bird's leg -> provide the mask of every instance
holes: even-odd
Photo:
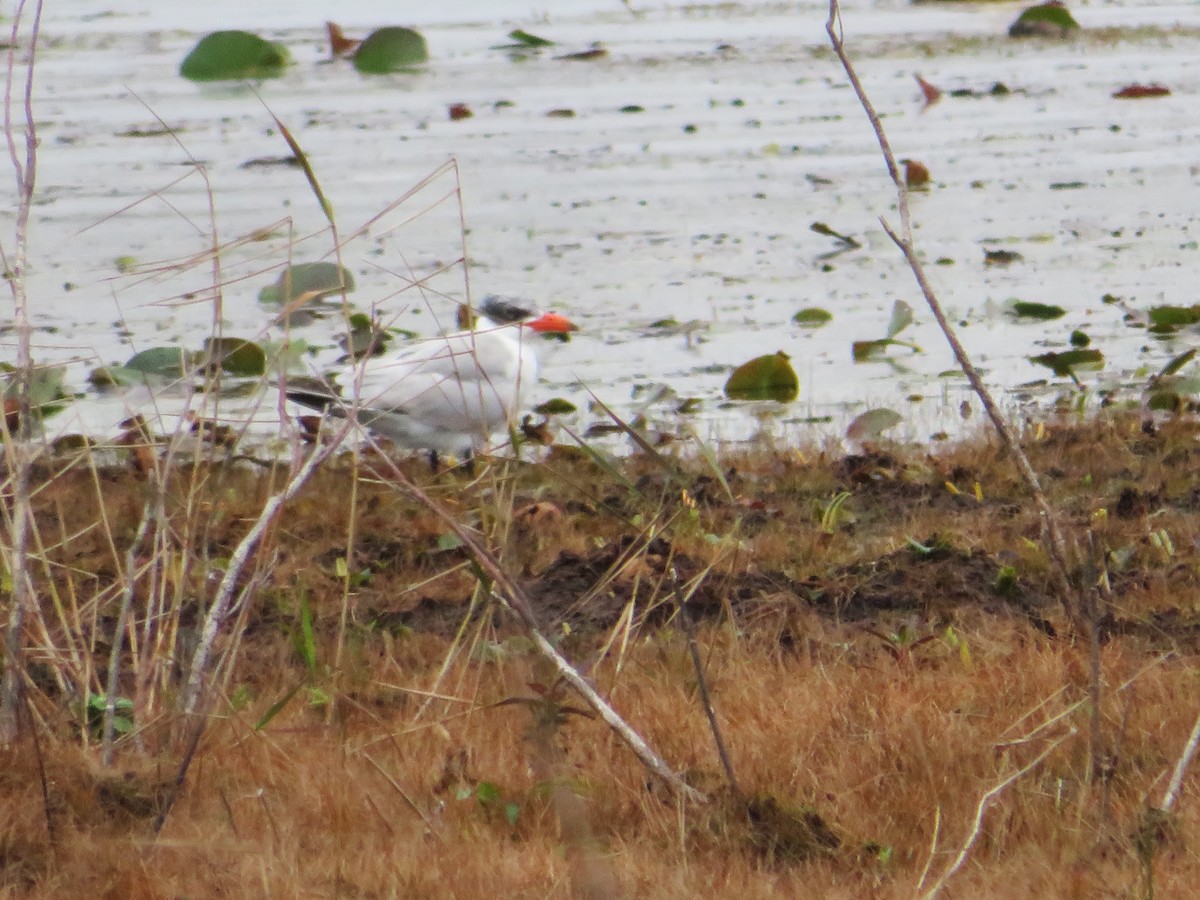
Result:
[[[438,473],[440,466],[440,458],[437,450],[431,449],[428,457],[431,470],[434,475]]]
[[[464,464],[469,476],[473,478],[476,473],[476,466],[475,455],[472,448],[468,448],[465,452],[465,457]]]

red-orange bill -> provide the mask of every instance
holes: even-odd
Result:
[[[577,326],[564,316],[556,313],[544,313],[539,317],[527,323],[527,327],[541,333],[566,333],[579,330]]]

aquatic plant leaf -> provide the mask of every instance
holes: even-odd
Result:
[[[342,57],[347,56],[355,50],[361,41],[347,37],[339,25],[331,21],[326,21],[326,29],[330,47],[331,57]]]
[[[290,61],[290,55],[283,45],[265,40],[257,35],[242,30],[227,30],[210,33],[201,39],[180,65],[180,74],[189,80],[206,81],[271,78],[280,76]]]
[[[1153,307],[1148,312],[1150,323],[1153,326],[1173,328],[1194,325],[1200,323],[1200,304],[1191,306],[1178,306],[1168,305]]]
[[[890,408],[879,408],[866,411],[855,418],[848,426],[846,432],[846,437],[851,440],[859,442],[867,442],[877,440],[882,436],[883,432],[902,422],[902,416]]]
[[[1153,379],[1148,391],[1152,395],[1158,393],[1169,393],[1178,397],[1197,397],[1200,393],[1200,376],[1169,376],[1165,378]]]
[[[125,363],[124,368],[147,375],[167,377],[180,377],[186,374],[195,362],[194,355],[179,347],[157,347],[138,352]]]
[[[404,71],[429,61],[428,48],[424,37],[418,31],[402,27],[384,27],[373,32],[360,44],[353,57],[354,65],[359,72],[366,74],[384,74]]]
[[[1013,302],[1010,308],[1011,313],[1018,318],[1026,318],[1045,321],[1054,320],[1066,315],[1066,310],[1058,305],[1019,300]]]
[[[912,307],[904,301],[895,301],[886,335],[889,340],[894,338],[914,321],[914,312]]]
[[[1097,369],[1104,366],[1104,357],[1100,350],[1092,349],[1075,349],[1061,352],[1052,352],[1030,357],[1030,361],[1049,368],[1057,375],[1067,377],[1074,377],[1074,370],[1079,368],[1088,369]]]
[[[555,42],[530,33],[521,29],[515,29],[506,36],[514,43],[506,45],[500,45],[490,48],[500,50],[523,49],[536,49],[544,47],[555,46]]]
[[[97,388],[116,387],[125,387],[146,383],[146,374],[121,366],[102,366],[91,370],[88,376],[88,383]]]
[[[1069,342],[1073,347],[1084,348],[1089,346],[1091,342],[1090,338],[1085,332],[1080,329],[1074,329],[1069,336]]]
[[[1063,38],[1080,29],[1079,24],[1065,7],[1055,2],[1047,2],[1042,4],[1025,9],[1011,25],[1008,32],[1009,36],[1014,38],[1033,37],[1050,37]]]
[[[875,340],[855,341],[852,344],[852,357],[854,362],[865,362],[877,357],[882,356],[893,342],[888,339],[879,339]]]
[[[1152,84],[1129,84],[1113,93],[1112,97],[1116,99],[1137,99],[1167,96],[1171,95],[1170,89],[1163,85],[1156,83]]]
[[[833,319],[833,314],[823,308],[815,307],[807,307],[794,314],[792,320],[803,327],[810,328],[817,328],[823,326]]]
[[[752,400],[775,400],[781,402],[790,402],[799,395],[799,380],[787,354],[780,351],[774,354],[760,356],[741,365],[731,374],[724,387],[725,395],[731,399]]]
[[[1018,261],[1023,261],[1023,256],[1019,253],[1015,251],[1001,249],[991,250],[984,248],[984,259],[985,265],[1006,266]]]
[[[307,300],[316,300],[332,294],[340,294],[344,289],[347,293],[355,291],[355,278],[350,271],[332,262],[320,261],[294,264],[285,269],[274,284],[263,287],[258,296],[259,303],[279,305],[292,302],[303,297]]]
[[[926,80],[919,74],[913,74],[921,91],[925,109],[936,103],[942,98],[942,91],[936,86]]]
[[[1177,373],[1196,357],[1197,353],[1200,352],[1197,348],[1192,348],[1177,356],[1166,364],[1159,373],[1159,378],[1164,378],[1173,375]]]
[[[264,375],[266,371],[266,354],[262,347],[252,341],[231,337],[207,338],[203,344],[209,367],[218,367],[223,371],[233,375],[249,377]]]
[[[818,234],[834,238],[848,248],[857,248],[862,245],[854,238],[836,231],[825,223],[821,222],[814,222],[810,224],[810,230]]]
[[[910,189],[923,189],[928,187],[931,177],[928,167],[920,161],[910,159],[902,160],[904,168],[905,186]]]
[[[565,399],[555,397],[535,407],[533,412],[543,415],[562,415],[574,413],[577,409],[576,405]]]

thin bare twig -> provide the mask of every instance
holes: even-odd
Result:
[[[745,795],[737,778],[712,701],[708,686],[708,681],[698,647],[695,624],[687,606],[690,596],[678,600],[678,609],[686,637],[689,653],[697,679],[697,684],[702,704],[712,732],[720,760],[731,789],[737,801],[744,804],[746,800]],[[697,581],[691,593],[700,585]]]
[[[941,815],[941,806],[935,807],[933,832],[931,837],[929,853],[918,880],[915,890],[919,892],[924,885],[936,854],[940,835]]]
[[[51,850],[57,852],[58,844],[53,809],[49,789],[49,780],[46,773],[44,757],[28,694],[25,694],[22,708],[26,716],[30,734],[34,749],[41,791],[43,810]]]
[[[924,900],[930,900],[938,894],[949,880],[961,868],[979,836],[985,814],[992,801],[1011,785],[1036,768],[1059,746],[1078,732],[1072,727],[1068,732],[1051,743],[1029,763],[1012,773],[983,794],[977,806],[971,829],[953,862],[928,891],[923,896]]]
[[[415,801],[391,775],[368,753],[364,751],[362,755],[384,778],[399,795],[405,803],[420,819],[424,825],[427,834],[441,841],[443,838],[423,810],[417,805]]]
[[[1181,789],[1183,780],[1200,745],[1200,716],[1198,716],[1182,753],[1175,765],[1171,779],[1160,803],[1157,809],[1169,814],[1173,809]]]
[[[896,187],[900,222],[899,234],[884,218],[880,220],[884,230],[903,255],[932,314],[972,389],[979,398],[1001,442],[1033,497],[1039,511],[1052,577],[1068,617],[1077,633],[1087,640],[1091,657],[1088,691],[1091,702],[1090,749],[1092,774],[1098,772],[1103,755],[1101,724],[1102,687],[1099,666],[1098,604],[1095,597],[1072,584],[1067,565],[1067,547],[1056,515],[1031,464],[945,314],[917,254],[912,229],[907,187],[880,118],[868,96],[845,49],[839,0],[830,0],[826,32],[859,102],[875,133],[891,179]]]
[[[390,470],[405,491],[445,523],[462,543],[494,586],[493,595],[521,621],[535,647],[553,666],[558,676],[572,686],[592,709],[625,743],[646,768],[662,780],[679,796],[698,802],[706,802],[707,796],[687,784],[609,704],[543,634],[533,610],[533,604],[525,590],[510,576],[495,557],[479,540],[473,532],[458,522],[448,511],[414,483],[394,464]]]
[[[43,4],[41,0],[36,3],[29,39],[28,59],[24,71],[24,162],[19,154],[13,116],[13,100],[16,60],[20,47],[20,27],[27,2],[20,0],[13,15],[4,102],[4,132],[16,180],[17,203],[13,253],[3,259],[14,302],[13,329],[17,337],[16,370],[13,376],[18,423],[15,436],[8,427],[6,415],[0,418],[6,461],[13,480],[7,567],[12,577],[11,603],[5,639],[5,663],[0,689],[0,745],[12,742],[19,733],[24,671],[23,636],[26,615],[32,595],[27,552],[32,522],[29,481],[32,464],[31,429],[32,425],[31,380],[33,371],[32,334],[25,280],[29,218],[33,202],[37,165],[37,140],[32,101],[36,54]]]
[[[340,434],[327,443],[314,448],[303,462],[293,472],[286,485],[267,500],[254,523],[235,549],[203,623],[199,640],[192,659],[181,705],[184,712],[190,714],[194,712],[201,697],[209,658],[219,630],[230,612],[233,598],[243,571],[262,538],[284,507],[307,482],[318,466],[339,444],[341,438],[351,426],[347,425]]]
[[[875,133],[891,178],[897,189],[900,234],[881,218],[882,227],[903,254],[940,329],[943,333],[960,367],[983,406],[998,435],[1036,501],[1047,536],[1054,576],[1068,611],[1075,618],[1081,613],[1077,593],[1071,586],[1067,575],[1066,546],[1053,511],[1040,484],[1040,480],[947,318],[916,254],[907,189],[897,161],[879,116],[869,98],[846,52],[838,0],[830,0],[830,11],[826,29],[832,46]]]
[[[112,763],[120,664],[126,628],[135,593],[138,576],[137,557],[148,534],[155,512],[155,497],[148,493],[136,534],[126,553],[124,576],[126,580],[116,623],[114,627],[106,684],[106,692],[102,731],[101,766],[107,769]]]

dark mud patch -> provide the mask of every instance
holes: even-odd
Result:
[[[630,538],[588,556],[565,551],[537,578],[524,585],[544,628],[551,631],[566,625],[575,632],[608,630],[632,610],[634,621],[645,628],[667,625],[677,613],[679,600],[685,597],[692,614],[707,619],[731,615],[737,620],[756,619],[768,611],[806,610],[849,624],[871,621],[882,614],[915,613],[925,617],[952,618],[955,610],[964,607],[979,608],[996,615],[1020,614],[1037,618],[1053,601],[1035,589],[1017,584],[997,585],[1005,564],[981,551],[934,547],[925,551],[906,548],[870,561],[835,567],[828,572],[798,579],[782,571],[705,572],[707,564],[660,539],[638,547]],[[394,614],[394,621],[414,630],[451,634],[459,628],[468,606],[425,599],[409,612]]]

